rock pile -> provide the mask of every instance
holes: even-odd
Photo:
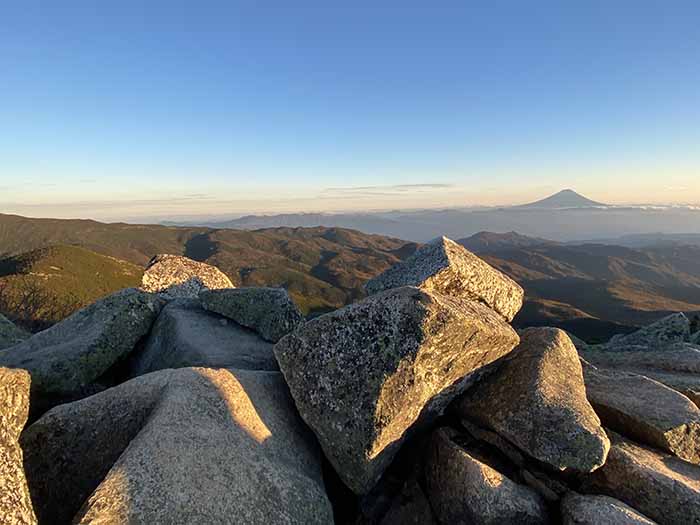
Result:
[[[554,328],[530,328],[518,334],[509,324],[522,305],[523,291],[517,284],[450,240],[443,237],[366,284],[369,297],[306,323],[284,289],[234,287],[217,269],[179,256],[157,256],[142,290],[126,290],[103,299],[45,331],[27,338],[22,334],[0,353],[0,404],[0,523],[210,523],[485,524],[508,523],[539,524],[700,524],[700,348],[685,316],[678,314],[603,345],[589,345]]]

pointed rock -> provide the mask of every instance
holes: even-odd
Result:
[[[18,442],[20,434],[27,420],[29,409],[30,376],[26,371],[0,368],[0,520],[3,524],[12,525],[29,525],[37,522],[35,517],[24,471],[22,450]]]
[[[607,496],[595,495],[581,495],[570,492],[561,502],[562,525],[655,525],[655,522],[649,519],[634,509],[620,501]]]
[[[150,333],[144,349],[135,357],[131,372],[132,377],[163,369],[200,366],[207,367],[220,367],[257,370],[278,370],[271,343],[264,340],[255,333],[226,318],[208,312],[201,307],[198,300],[181,298],[172,301],[164,307]]]
[[[658,382],[643,376],[609,371],[599,370],[592,366],[584,363],[584,374],[587,396],[604,425],[639,442],[659,448],[690,462],[700,463],[700,409],[685,396]]]
[[[30,337],[30,334],[19,328],[1,314],[0,315],[0,350],[13,346],[25,340]]]
[[[619,499],[650,518],[662,524],[700,524],[700,467],[652,449],[638,445],[611,432],[612,446],[605,465],[587,477],[582,488],[587,492],[606,494]]]
[[[153,257],[147,266],[142,279],[142,290],[153,293],[159,293],[164,297],[170,299],[179,297],[196,298],[201,291],[207,289],[234,288],[233,284],[227,276],[217,268],[211,265],[193,260],[183,256],[164,254],[160,254]]]
[[[677,313],[668,316],[631,334],[614,336],[607,344],[607,347],[615,349],[616,347],[636,345],[655,347],[665,346],[674,343],[684,342],[689,340],[690,332],[690,323],[687,317],[682,313]]]
[[[133,289],[126,289],[111,295],[80,310],[61,322],[15,346],[0,352],[0,366],[25,369],[31,374],[32,398],[31,410],[34,415],[63,401],[84,397],[93,385],[114,365],[125,359],[132,351],[139,340],[148,333],[162,306],[162,301],[156,296]]]
[[[425,292],[413,287],[404,287],[374,295],[362,301],[310,321],[275,345],[275,354],[302,417],[315,432],[328,458],[344,482],[354,491],[361,494],[368,492],[377,481],[420,416],[422,422],[430,421],[489,364],[511,351],[518,341],[518,335],[499,315],[480,303]]]
[[[582,472],[593,471],[604,463],[609,447],[609,440],[600,425],[600,421],[587,400],[580,361],[576,350],[564,331],[553,328],[531,328],[521,332],[521,343],[512,353],[503,359],[498,369],[464,394],[455,404],[456,411],[462,417],[494,430],[527,454],[560,470],[569,469]]]
[[[200,293],[200,298],[203,308],[229,318],[241,325],[256,331],[262,337],[268,341],[275,343],[292,331],[302,322],[303,316],[290,298],[286,290],[282,288],[263,288],[252,287],[246,288],[215,290],[207,290]]]
[[[323,486],[318,449],[314,439],[297,416],[280,372],[188,368],[160,371],[140,377],[80,401],[56,407],[24,431],[21,442],[26,454],[25,463],[36,510],[42,521],[62,523],[209,523],[333,523],[332,511]]]
[[[425,475],[427,494],[439,523],[455,523],[493,525],[507,523],[516,523],[526,525],[548,523],[547,511],[543,499],[531,488],[516,483],[488,464],[488,459],[469,452],[454,441],[456,432],[446,428],[435,430],[429,449]]]
[[[522,306],[524,291],[517,283],[464,248],[448,238],[442,237],[420,248],[406,260],[397,264],[378,276],[368,281],[365,287],[369,295],[386,290],[403,286],[414,286],[423,290],[482,302],[503,316],[507,320],[511,322]]]

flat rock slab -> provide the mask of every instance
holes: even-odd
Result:
[[[0,368],[0,521],[5,525],[22,525],[35,524],[36,521],[25,476],[23,462],[23,454],[18,441],[27,419],[29,410],[30,376],[26,371]]]
[[[631,442],[611,432],[612,446],[605,465],[593,473],[588,475],[582,488],[586,492],[606,494],[619,499],[645,515],[661,524],[677,525],[688,524],[700,524],[700,467],[663,453]]]
[[[386,290],[403,286],[414,286],[423,290],[482,302],[503,316],[507,320],[511,322],[522,306],[524,291],[516,282],[461,246],[448,238],[443,237],[421,247],[405,260],[391,267],[383,273],[367,282],[365,288],[369,295]]]
[[[453,440],[455,432],[450,429],[442,428],[434,432],[429,449],[425,475],[427,494],[439,523],[498,525],[506,523],[529,524],[542,524],[549,523],[546,507],[543,499],[531,488],[516,483],[480,459],[472,455]]]
[[[274,343],[295,329],[303,320],[303,316],[291,299],[285,289],[281,288],[250,287],[244,288],[217,290],[207,290],[200,293],[200,300],[205,309],[227,317],[241,325],[256,331],[263,338]]]
[[[584,376],[587,394],[589,400],[605,426],[635,440],[664,450],[690,462],[700,463],[700,410],[690,399],[676,391],[658,382],[643,376],[602,370],[584,363]]]
[[[598,368],[632,373],[646,376],[662,383],[682,393],[692,399],[697,399],[696,392],[700,392],[700,350],[694,345],[687,343],[674,343],[667,346],[653,348],[642,346],[617,347],[613,349],[603,348],[591,348],[579,351],[580,355],[588,362]]]
[[[551,328],[531,328],[521,332],[521,344],[504,359],[497,370],[470,389],[454,405],[459,416],[495,431],[527,454],[557,469],[584,472],[593,471],[604,463],[610,444],[597,416],[587,400],[579,356],[572,342],[562,330]]]
[[[160,254],[153,257],[147,266],[142,279],[141,289],[148,292],[159,293],[168,298],[184,297],[189,298],[196,298],[203,289],[235,288],[233,284],[227,276],[217,268],[211,265],[193,260],[183,256],[164,254]]]
[[[318,448],[312,435],[299,419],[280,372],[191,368],[156,372],[140,377],[80,401],[56,407],[30,426],[21,437],[26,456],[25,464],[39,519],[56,522],[127,524],[216,523],[333,523],[332,511],[323,486]]]
[[[132,377],[167,368],[202,367],[219,367],[258,370],[278,370],[271,343],[264,340],[255,333],[226,318],[208,312],[201,307],[197,299],[176,299],[164,307],[153,327],[143,350],[136,355],[131,370]]]
[[[422,424],[429,422],[488,365],[512,350],[519,340],[514,330],[497,314],[481,303],[425,292],[413,287],[404,287],[374,295],[362,301],[310,321],[275,345],[275,354],[302,417],[316,434],[328,458],[344,482],[359,495],[368,492],[377,481],[420,416]]]
[[[1,314],[0,315],[0,350],[13,346],[25,340],[30,337],[30,334],[21,329]]]
[[[690,322],[684,313],[677,313],[668,316],[656,322],[630,334],[614,336],[606,345],[610,348],[618,346],[641,345],[653,347],[666,346],[672,343],[687,342],[690,336]]]
[[[80,310],[61,322],[19,344],[0,352],[0,366],[25,369],[31,374],[32,400],[31,408],[33,413],[41,407],[49,407],[66,400],[83,397],[88,388],[114,365],[127,357],[141,338],[147,334],[160,311],[164,302],[156,296],[134,289],[126,289],[111,295]]]
[[[652,525],[656,523],[622,502],[611,497],[598,495],[583,495],[570,493],[561,500],[562,525]]]

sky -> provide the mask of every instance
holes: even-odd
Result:
[[[45,2],[0,0],[0,212],[37,216],[131,220],[299,211],[335,211],[512,204],[532,201],[564,188],[572,188],[595,200],[611,203],[700,203],[700,1],[617,1],[361,2],[158,2]]]

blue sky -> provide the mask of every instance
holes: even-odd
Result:
[[[366,3],[300,2],[296,8],[285,2],[0,2],[0,210],[31,215],[73,216],[117,219],[259,212],[370,209],[517,203],[571,186],[597,200],[612,202],[700,202],[700,1],[619,1],[611,2],[424,2]]]

